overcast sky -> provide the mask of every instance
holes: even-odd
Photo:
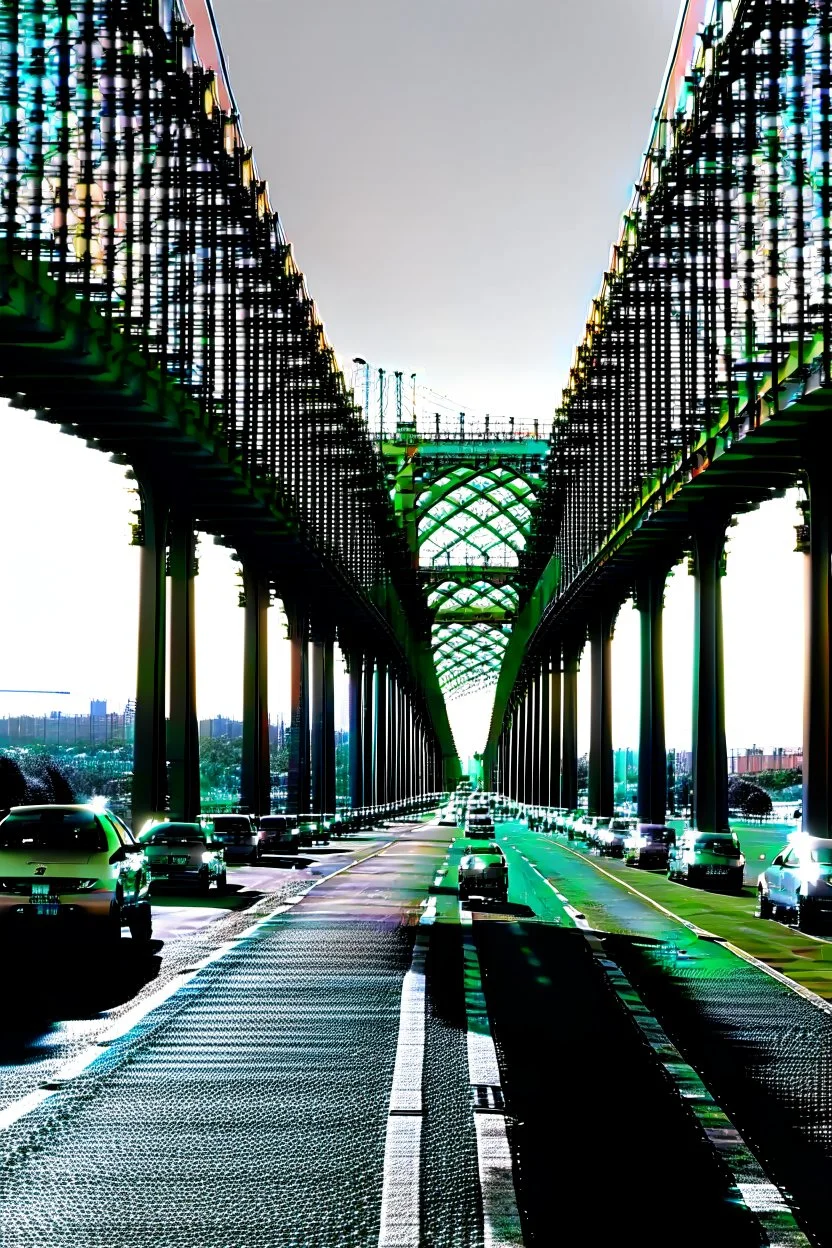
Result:
[[[335,347],[344,360],[359,354],[376,366],[405,371],[466,407],[529,417],[552,413],[639,168],[677,17],[677,0],[333,0],[214,0],[244,127]],[[128,545],[131,496],[121,468],[54,429],[0,404],[0,577],[5,605],[0,617],[0,687],[72,689],[72,696],[54,704],[80,711],[96,696],[119,708],[134,693],[138,553]],[[784,500],[742,520],[732,534],[725,590],[729,745],[790,745],[800,742],[802,559],[793,553],[794,500]],[[226,551],[203,542],[197,588],[199,714],[241,713],[242,629],[234,567]],[[686,746],[690,739],[692,582],[680,569],[667,592],[668,744]],[[636,744],[638,649],[633,613],[622,612],[614,644],[616,744]],[[491,696],[451,706],[462,753],[482,747]],[[286,649],[277,611],[270,613],[273,652],[270,704],[277,713],[288,709]],[[1,695],[0,715],[53,705],[48,697]],[[582,669],[581,743],[587,745],[588,663]]]

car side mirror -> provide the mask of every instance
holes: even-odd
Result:
[[[778,853],[773,860],[772,865],[775,866],[783,866],[783,855]],[[760,856],[764,859],[765,854]]]

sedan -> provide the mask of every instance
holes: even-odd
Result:
[[[736,832],[713,833],[691,830],[670,844],[667,873],[670,880],[681,880],[692,885],[724,886],[730,891],[739,893],[742,889],[745,861]]]
[[[149,880],[143,850],[125,824],[109,810],[96,804],[82,805],[15,806],[0,824],[0,917],[4,924],[26,923],[59,933],[70,929],[101,933],[106,940],[119,941],[123,924],[128,926],[134,940],[149,941],[152,935],[152,919],[149,898]]]
[[[211,838],[224,848],[226,862],[244,862],[256,864],[261,856],[261,852],[257,829],[252,816],[245,814],[219,814],[208,817],[207,826]]]
[[[297,854],[300,844],[300,834],[293,816],[281,815],[262,815],[259,821],[259,844],[261,853],[266,852],[276,854]]]
[[[667,868],[669,842],[673,835],[672,830],[664,825],[640,823],[624,840],[624,858],[627,865],[637,867],[655,867],[663,870]]]
[[[832,840],[798,833],[774,858],[771,865],[760,874],[757,885],[758,905],[758,917],[771,919],[779,911],[796,918],[798,926],[803,930],[812,930],[819,918],[832,915]]]
[[[624,857],[626,839],[635,832],[638,821],[634,818],[616,816],[610,821],[608,826],[599,828],[595,842],[601,855]]]
[[[225,892],[227,877],[223,846],[210,839],[211,834],[198,823],[170,821],[152,825],[141,833],[140,839],[145,851],[151,885],[168,884],[194,889],[206,895],[213,884],[219,893]]]
[[[458,891],[460,900],[476,897],[506,902],[508,897],[508,870],[503,852],[498,845],[486,846],[478,846],[468,845],[463,847],[463,855],[460,861],[458,873]]]
[[[466,831],[469,836],[475,837],[493,838],[495,835],[495,831],[493,819],[489,813],[482,813],[478,814],[469,814],[466,823]]]

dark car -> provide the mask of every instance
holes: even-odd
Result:
[[[683,881],[689,885],[717,887],[723,887],[738,893],[742,891],[745,861],[736,832],[711,833],[694,830],[689,830],[670,843],[667,873],[669,879]]]
[[[668,861],[669,844],[674,835],[673,830],[664,825],[640,823],[624,841],[624,857],[627,865],[645,868],[652,867],[666,869]]]
[[[195,889],[207,895],[213,883],[220,894],[225,891],[227,881],[224,851],[211,838],[212,834],[198,823],[169,821],[153,825],[142,832],[139,839],[144,850],[151,887],[162,884]]]
[[[261,855],[258,837],[258,831],[252,817],[246,814],[218,814],[210,817],[208,827],[212,834],[212,839],[220,844],[225,851],[226,862],[239,862],[256,863]]]
[[[293,816],[281,815],[263,815],[259,821],[259,845],[261,853],[286,854],[296,854],[300,846],[300,833],[297,826],[297,821]]]

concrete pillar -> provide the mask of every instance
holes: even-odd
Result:
[[[810,834],[825,837],[832,835],[832,732],[830,728],[830,577],[830,520],[826,457],[818,449],[818,458],[807,471],[809,541],[805,551],[805,617],[803,804],[802,828]]]
[[[376,804],[385,804],[388,800],[388,681],[387,666],[385,660],[379,659],[376,666],[375,695],[375,727],[374,750],[375,798]]]
[[[134,732],[132,801],[133,828],[137,833],[148,820],[162,814],[167,806],[167,787],[165,719],[166,685],[166,551],[168,531],[168,506],[159,492],[151,486],[140,483],[141,507],[141,540],[138,654]]]
[[[323,693],[324,697],[323,714],[324,747],[323,768],[323,793],[324,813],[334,815],[337,807],[336,790],[334,683],[335,662],[334,657],[334,638],[331,633],[324,639],[323,648],[324,654]]]
[[[363,657],[359,650],[351,650],[347,655],[349,685],[348,689],[349,707],[349,783],[350,805],[353,810],[362,806],[364,760],[362,702],[363,680]]]
[[[290,648],[290,691],[291,711],[290,744],[287,802],[287,812],[301,816],[308,814],[310,810],[309,694],[308,633],[308,615],[305,607],[286,603]]]
[[[591,662],[591,702],[590,749],[588,779],[588,813],[611,817],[614,812],[614,789],[611,680],[611,644],[614,621],[616,612],[605,606],[594,611],[590,626]]]
[[[243,724],[241,778],[241,806],[253,814],[269,814],[271,809],[271,779],[268,704],[268,610],[270,602],[270,582],[267,576],[244,564],[243,569],[244,601]]]
[[[562,762],[561,801],[567,809],[576,809],[578,800],[578,749],[577,745],[578,689],[578,672],[584,637],[581,635],[568,638],[564,644]]]
[[[637,583],[635,601],[640,617],[640,721],[638,771],[638,818],[643,823],[664,824],[666,816],[667,786],[662,631],[663,599],[667,570],[663,567],[646,573]]]
[[[375,800],[374,787],[374,661],[372,655],[364,655],[362,711],[362,788],[361,805],[365,807],[373,805]]]
[[[540,793],[541,789],[541,733],[540,700],[541,689],[540,685],[541,675],[537,672],[528,689],[528,697],[530,713],[530,732],[528,765],[530,802],[535,805],[539,805],[541,801]]]
[[[332,815],[335,811],[334,670],[334,647],[332,633],[314,631],[312,639],[311,689],[311,768],[312,810],[319,815]]]
[[[561,649],[559,644],[550,660],[550,674],[549,678],[550,698],[549,725],[549,779],[548,804],[556,807],[563,805],[561,798],[561,755],[562,747],[561,724],[562,690]]]
[[[192,518],[187,512],[173,512],[171,516],[170,551],[171,599],[170,626],[171,652],[170,687],[170,716],[168,734],[170,813],[172,818],[187,821],[196,820],[200,807],[199,745],[196,699],[195,628],[194,608],[195,542]]]
[[[527,786],[528,775],[527,766],[528,738],[529,720],[527,692],[524,690],[518,709],[518,800],[524,804],[529,800]]]
[[[723,639],[721,587],[726,521],[719,517],[699,520],[694,531],[695,601],[693,717],[692,823],[698,830],[713,832],[728,831],[727,756],[725,728]]]

